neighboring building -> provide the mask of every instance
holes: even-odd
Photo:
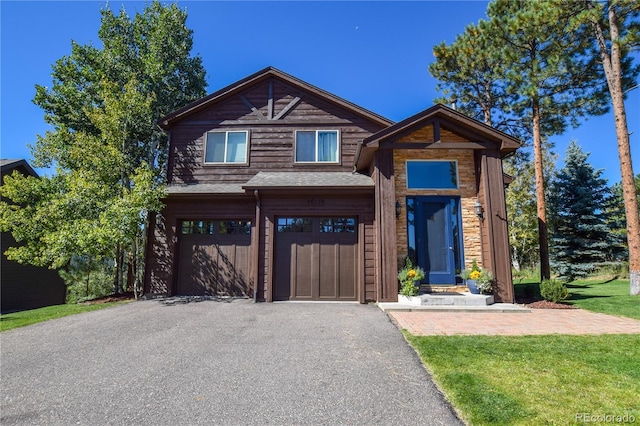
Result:
[[[432,290],[457,288],[461,283],[458,273],[475,259],[496,276],[495,296],[498,301],[513,302],[513,288],[510,268],[502,158],[519,148],[518,140],[439,104],[396,124],[387,119],[278,70],[267,68],[201,99],[161,119],[160,124],[170,135],[166,208],[151,220],[144,292],[173,295],[244,295],[267,301],[300,300],[396,301],[398,290],[397,272],[408,254],[427,272],[422,288]],[[475,213],[481,207],[483,219]]]
[[[1,249],[0,306],[0,312],[4,313],[38,308],[51,305],[64,304],[66,300],[66,286],[56,271],[43,268],[20,264],[16,262],[8,260],[4,254],[7,249],[17,244],[11,234],[2,232],[1,237]],[[0,159],[2,183],[4,185],[4,176],[16,171],[26,176],[39,176],[25,160],[14,160]]]

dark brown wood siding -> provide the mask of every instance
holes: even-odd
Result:
[[[377,277],[378,281],[376,287],[377,294],[375,299],[381,302],[392,302],[397,301],[398,285],[396,266],[397,250],[396,244],[395,189],[394,174],[393,151],[389,150],[381,150],[376,153],[376,168],[374,174],[376,200],[375,211],[377,240],[378,240],[376,263],[377,263]]]
[[[482,222],[482,232],[483,264],[495,274],[494,296],[497,302],[514,303],[514,294],[511,269],[506,206],[503,175],[502,161],[497,150],[485,150],[480,161],[480,178],[479,201],[484,206],[485,218]]]
[[[172,127],[170,140],[169,177],[171,183],[201,183],[246,182],[259,171],[351,171],[358,142],[382,127],[308,93],[301,93],[295,88],[273,80],[274,119],[265,119],[268,115],[267,99],[269,81],[241,95],[260,111],[261,117],[253,112],[242,100],[240,96],[232,97],[223,103],[189,116]],[[296,164],[294,160],[294,142],[296,130],[323,130],[339,130],[341,144],[339,164]],[[249,132],[249,146],[248,165],[204,165],[205,132],[212,130],[245,130]],[[299,97],[299,101],[276,121],[275,117]]]
[[[38,308],[46,306],[64,304],[66,300],[66,286],[56,271],[29,265],[23,265],[7,259],[4,253],[10,246],[15,246],[15,241],[10,233],[2,233],[1,238],[2,259],[1,265],[2,280],[1,278],[0,312],[4,313]]]

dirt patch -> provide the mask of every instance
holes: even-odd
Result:
[[[120,294],[114,294],[97,298],[83,302],[85,304],[98,304],[116,302],[121,301],[132,300],[136,299],[133,292],[127,292]]]
[[[526,304],[526,307],[533,309],[574,309],[576,308],[572,305],[561,303],[557,303],[545,300],[541,300]]]

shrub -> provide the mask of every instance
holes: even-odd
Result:
[[[543,280],[540,286],[540,293],[542,297],[546,300],[551,301],[556,303],[566,299],[569,295],[568,289],[564,284],[559,281],[555,280]]]

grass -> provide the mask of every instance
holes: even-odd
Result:
[[[37,309],[5,314],[0,315],[0,332],[37,323],[80,313],[102,309],[128,302],[109,302],[111,303],[87,304],[70,304],[49,306]]]
[[[640,320],[640,297],[629,295],[629,280],[619,279],[593,279],[577,281],[567,284],[570,295],[566,302],[589,311],[633,318]],[[516,299],[522,298],[527,299],[533,298],[540,300],[539,282],[529,280],[514,284]]]
[[[631,296],[629,293],[629,280],[589,280],[587,281],[576,281],[568,284],[567,286],[571,294],[567,300],[567,302],[586,310],[608,314],[628,317],[640,320],[640,296]]]
[[[565,336],[561,335],[509,337],[483,336],[415,336],[405,333],[406,338],[416,350],[433,375],[436,382],[456,408],[463,419],[473,425],[581,424],[578,414],[634,416],[636,422],[640,419],[640,407],[637,402],[640,391],[640,369],[637,364],[640,357],[640,335]]]

